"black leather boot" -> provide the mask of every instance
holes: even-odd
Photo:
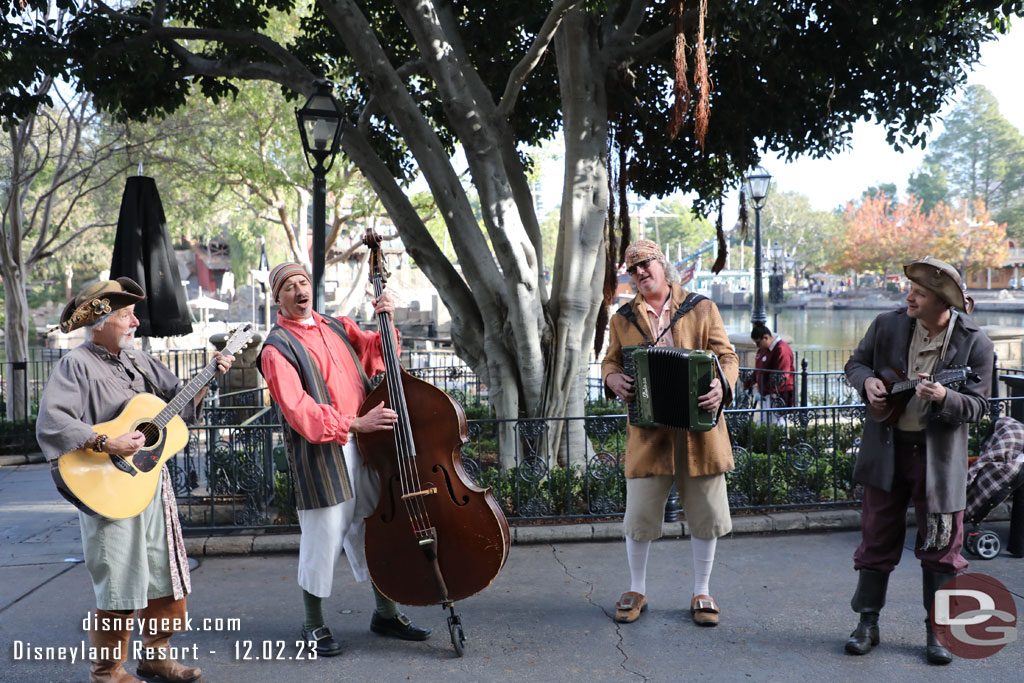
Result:
[[[941,643],[933,632],[931,619],[936,592],[956,575],[922,568],[923,594],[924,605],[927,615],[926,622],[926,659],[930,664],[944,665],[949,664],[954,657]]]
[[[879,613],[885,603],[889,572],[885,572],[867,569],[861,569],[859,573],[857,589],[851,601],[851,608],[860,615],[860,622],[845,644],[847,654],[864,655],[880,642],[878,623]]]

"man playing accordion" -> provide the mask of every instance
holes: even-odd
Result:
[[[718,538],[732,531],[724,473],[734,468],[730,439],[723,419],[708,431],[686,431],[662,427],[628,427],[625,461],[627,496],[624,530],[632,585],[616,605],[615,621],[634,622],[646,607],[646,565],[651,541],[661,536],[664,507],[674,482],[689,526],[694,564],[694,587],[690,605],[694,621],[700,625],[717,626],[720,608],[710,595],[709,582]],[[656,244],[649,240],[638,240],[626,249],[626,267],[639,294],[609,319],[610,343],[602,365],[602,374],[606,387],[627,404],[635,399],[633,380],[623,372],[623,347],[646,344],[708,350],[717,355],[726,383],[713,378],[708,392],[695,398],[700,408],[716,413],[731,397],[731,389],[738,377],[738,359],[729,341],[721,315],[713,301],[687,292],[676,282],[678,276]],[[681,385],[678,401],[692,400]]]

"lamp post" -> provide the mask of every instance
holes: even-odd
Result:
[[[332,95],[330,83],[318,79],[315,83],[315,91],[302,108],[295,111],[306,161],[314,176],[313,191],[313,239],[312,268],[313,310],[323,313],[324,291],[326,208],[326,175],[332,166],[340,146],[343,112],[339,103]]]
[[[764,206],[768,193],[772,176],[762,167],[758,166],[755,170],[746,176],[747,192],[754,206],[756,215],[755,230],[755,242],[754,255],[755,261],[753,310],[751,319],[752,325],[764,324],[766,320],[762,287],[762,260],[761,245],[760,212]]]
[[[782,246],[775,244],[770,247],[772,259],[772,265],[771,272],[768,277],[769,283],[769,292],[768,299],[773,311],[773,331],[778,332],[778,309],[783,300],[782,289],[782,282],[783,276],[779,271],[779,263],[782,258]]]

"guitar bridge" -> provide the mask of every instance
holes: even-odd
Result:
[[[109,456],[112,463],[115,467],[123,472],[127,473],[134,477],[137,475],[137,471],[121,456],[111,453]]]

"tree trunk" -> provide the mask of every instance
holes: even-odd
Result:
[[[27,418],[29,396],[27,390],[29,379],[29,371],[27,363],[29,359],[28,349],[30,326],[29,306],[27,302],[25,278],[17,245],[12,249],[5,245],[8,257],[12,252],[17,256],[12,264],[5,258],[0,270],[3,275],[5,322],[4,328],[6,349],[6,358],[2,373],[6,385],[3,392],[6,405],[6,419],[11,420],[23,420]]]
[[[606,64],[597,39],[598,25],[594,16],[577,8],[568,13],[554,40],[563,106],[565,161],[559,239],[549,306],[550,317],[554,322],[555,336],[548,348],[545,399],[542,415],[550,417],[583,416],[585,409],[585,391],[582,378],[587,365],[603,288],[605,240],[604,229],[607,204],[607,108],[605,84]],[[584,425],[582,421],[555,422],[551,440],[559,464],[577,463],[583,456]],[[566,452],[566,444],[572,444],[574,452]],[[568,428],[571,432],[563,437],[561,428]]]

